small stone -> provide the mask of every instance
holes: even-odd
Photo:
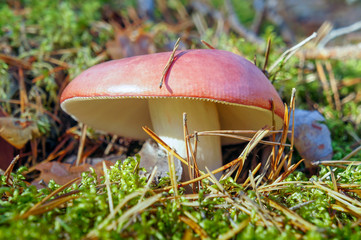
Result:
[[[141,150],[140,150],[138,154],[140,155],[140,167],[144,167],[147,171],[149,173],[151,173],[155,165],[157,168],[156,179],[164,177],[169,176],[168,158],[167,153],[166,151],[155,142],[151,140],[147,140],[143,145]],[[182,169],[181,162],[177,159],[174,156],[174,162],[177,179],[178,180],[180,180],[182,175]]]
[[[295,147],[301,156],[305,161],[306,168],[310,168],[313,162],[321,160],[327,160],[331,159],[333,155],[333,151],[331,141],[331,135],[327,125],[323,123],[326,119],[317,111],[311,111],[305,110],[295,109],[294,132],[294,143]],[[292,114],[291,114],[289,130],[292,130]],[[287,136],[291,139],[291,133]]]

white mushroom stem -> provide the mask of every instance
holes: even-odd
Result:
[[[154,130],[161,139],[171,147],[176,150],[177,153],[186,159],[187,154],[184,140],[183,125],[183,112],[186,112],[188,120],[187,123],[189,133],[193,133],[193,131],[215,130],[220,129],[220,126],[217,109],[215,103],[189,99],[175,99],[162,98],[158,99],[153,99],[149,100],[149,109],[152,123]],[[211,171],[222,166],[222,158],[220,137],[200,137],[197,146],[197,153],[196,157],[198,166],[200,170],[205,171],[206,165]],[[188,168],[184,168],[185,175],[187,176]]]

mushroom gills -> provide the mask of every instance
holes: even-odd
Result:
[[[216,103],[191,99],[180,99],[160,98],[158,99],[149,99],[148,101],[151,120],[154,130],[163,141],[175,150],[181,156],[186,159],[187,155],[184,139],[183,126],[183,113],[187,112],[187,125],[189,133],[193,133],[194,131],[215,130],[219,130],[220,126],[216,104]],[[200,170],[204,171],[206,166],[211,171],[222,166],[222,158],[220,137],[214,136],[203,136],[199,138],[197,145],[197,154],[196,156],[197,164]],[[188,169],[183,165],[185,174],[183,175],[187,176]]]

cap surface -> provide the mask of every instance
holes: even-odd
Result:
[[[278,128],[282,127],[284,108],[282,101],[273,86],[260,70],[251,62],[240,56],[226,51],[211,49],[197,49],[177,52],[167,74],[162,89],[158,88],[163,70],[171,56],[171,52],[167,52],[114,60],[96,65],[83,72],[70,83],[63,92],[61,98],[61,107],[76,119],[98,129],[124,136],[142,139],[148,136],[142,131],[141,126],[152,126],[149,114],[147,99],[154,98],[161,98],[165,101],[169,98],[182,98],[197,102],[203,100],[216,102],[219,113],[222,129],[258,129],[266,125],[272,125],[271,100],[274,101],[276,126]]]

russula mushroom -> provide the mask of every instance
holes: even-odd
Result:
[[[168,71],[162,88],[158,88],[164,67],[171,56],[171,52],[167,52],[133,57],[101,63],[86,70],[73,80],[64,90],[61,97],[61,108],[75,119],[97,129],[122,136],[140,139],[149,138],[141,127],[147,126],[153,129],[163,141],[176,150],[181,156],[186,157],[186,151],[183,137],[182,114],[186,111],[188,118],[188,127],[190,132],[208,130],[233,129],[253,129],[257,130],[267,125],[272,127],[272,113],[271,100],[275,108],[275,128],[280,129],[283,123],[284,106],[279,96],[273,86],[265,76],[254,64],[240,56],[227,51],[210,49],[178,51]],[[217,137],[200,137],[197,152],[197,162],[200,169],[204,170],[206,165],[211,171],[222,165],[221,148],[221,140],[223,144],[229,143],[228,139],[221,139]]]

